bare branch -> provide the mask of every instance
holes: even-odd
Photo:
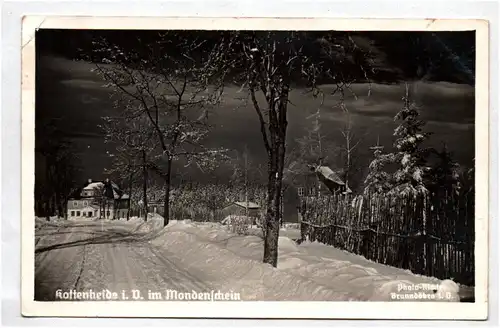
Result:
[[[252,102],[254,106],[254,108],[258,116],[259,120],[261,133],[263,138],[264,144],[266,151],[269,155],[271,151],[271,149],[267,134],[266,127],[266,123],[265,121],[261,110],[255,95],[255,91],[252,86],[251,88],[250,86],[250,91]]]

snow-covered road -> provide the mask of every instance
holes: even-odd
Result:
[[[148,240],[147,234],[139,231],[133,231],[135,226],[121,222],[85,221],[87,222],[66,222],[60,225],[48,225],[40,229],[36,233],[35,266],[35,300],[56,300],[56,290],[69,291],[107,290],[121,294],[123,290],[132,301],[131,291],[139,289],[141,297],[147,298],[147,294],[150,290],[154,292],[172,289],[189,292],[194,291],[205,292],[210,289],[203,278],[193,275],[193,270],[188,270],[175,262],[175,256],[168,256],[165,251],[159,252]]]
[[[443,282],[436,278],[420,276],[407,271],[369,261],[359,256],[338,250],[330,246],[306,242],[299,245],[286,236],[280,236],[278,250],[279,256],[277,269],[262,262],[263,241],[259,236],[239,235],[229,232],[226,227],[216,223],[199,223],[187,221],[172,221],[164,229],[162,217],[152,217],[146,222],[136,217],[128,221],[63,221],[48,222],[37,219],[35,235],[35,300],[53,300],[60,299],[58,292],[75,292],[104,291],[118,294],[116,300],[166,300],[165,296],[157,297],[173,290],[177,293],[237,293],[240,300],[293,301],[397,301],[400,293],[406,302],[418,297],[424,300],[457,301],[464,296],[463,289],[451,281]],[[429,300],[428,294],[435,298]]]

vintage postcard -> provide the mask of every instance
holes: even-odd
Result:
[[[22,311],[24,316],[66,316],[251,318],[484,319],[488,316],[488,104],[488,21],[475,20],[419,20],[248,18],[50,17],[27,16],[23,18],[22,81]]]

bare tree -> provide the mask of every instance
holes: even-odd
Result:
[[[298,162],[294,165],[299,169],[298,173],[302,173],[308,170],[312,166],[320,166],[332,160],[334,156],[338,154],[338,148],[332,140],[327,140],[328,135],[324,134],[321,127],[321,113],[319,107],[318,110],[312,115],[308,117],[313,119],[311,127],[307,129],[307,134],[297,140],[298,145],[296,155]]]
[[[143,199],[144,208],[147,209],[148,201],[147,195],[148,181],[148,164],[156,147],[154,131],[148,119],[142,116],[130,118],[126,103],[123,108],[127,109],[117,117],[103,117],[104,122],[101,126],[105,134],[105,142],[110,143],[116,146],[116,151],[110,154],[113,159],[113,163],[112,168],[105,171],[110,175],[114,175],[124,180],[129,180],[129,194],[132,187],[133,181],[142,177],[143,193]],[[145,222],[147,219],[147,210],[144,213]]]
[[[351,114],[346,107],[342,100],[341,106],[345,114],[346,119],[343,128],[340,129],[340,133],[343,138],[343,142],[339,148],[343,158],[343,179],[347,187],[352,181],[353,175],[358,172],[360,168],[357,155],[357,149],[366,133],[360,137],[353,131],[353,124]]]
[[[57,119],[51,119],[41,124],[37,131],[35,142],[35,150],[40,159],[36,162],[40,173],[35,176],[35,187],[36,209],[37,215],[43,215],[49,220],[50,216],[55,215],[59,217],[67,216],[66,204],[74,189],[80,170],[77,164],[79,159],[75,154],[73,150],[73,144],[65,138],[63,133],[60,129],[61,122]]]
[[[142,157],[145,167],[159,176],[164,180],[164,225],[168,225],[172,169],[174,163],[182,158],[187,166],[195,164],[200,168],[213,166],[215,160],[224,156],[224,149],[207,149],[201,143],[210,130],[207,121],[209,108],[218,102],[217,87],[211,86],[212,92],[207,84],[209,80],[202,66],[203,52],[197,50],[201,49],[206,40],[201,37],[182,38],[174,32],[167,32],[159,35],[155,43],[138,41],[137,47],[132,50],[123,48],[116,44],[111,44],[103,39],[95,42],[95,51],[100,59],[96,64],[96,71],[108,82],[106,86],[111,88],[115,94],[117,107],[121,108],[126,119],[132,120],[143,119],[147,121],[152,134],[151,153],[142,152]],[[199,58],[193,58],[194,54],[198,54]]]
[[[259,122],[262,139],[268,157],[267,188],[267,211],[265,219],[266,232],[265,237],[263,262],[277,266],[277,250],[282,197],[283,175],[285,167],[286,143],[288,120],[287,116],[290,92],[293,82],[310,88],[316,97],[319,93],[317,86],[319,81],[325,79],[338,85],[341,91],[347,86],[345,82],[351,79],[351,74],[358,74],[356,68],[362,67],[351,53],[346,53],[351,50],[336,42],[342,37],[335,36],[328,32],[323,33],[286,31],[241,31],[224,33],[220,46],[211,58],[215,62],[222,62],[225,67],[238,73],[238,81],[248,88],[250,97]],[[349,44],[344,36],[343,44]],[[353,65],[348,64],[352,61]]]

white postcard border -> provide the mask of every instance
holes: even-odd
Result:
[[[437,19],[386,19],[274,18],[229,18],[141,17],[27,16],[23,18],[22,39],[22,118],[21,139],[22,233],[21,299],[23,315],[34,316],[151,317],[180,317],[195,318],[199,317],[228,318],[339,318],[362,319],[483,319],[487,318],[488,266],[488,245],[489,127],[489,94],[488,90],[489,51],[488,22],[483,20]],[[475,123],[476,169],[476,235],[475,248],[476,270],[476,303],[407,303],[342,302],[158,302],[34,302],[34,222],[33,218],[34,198],[34,120],[35,42],[34,33],[36,28],[119,29],[193,29],[330,30],[424,30],[429,31],[452,30],[476,30],[476,119]]]

